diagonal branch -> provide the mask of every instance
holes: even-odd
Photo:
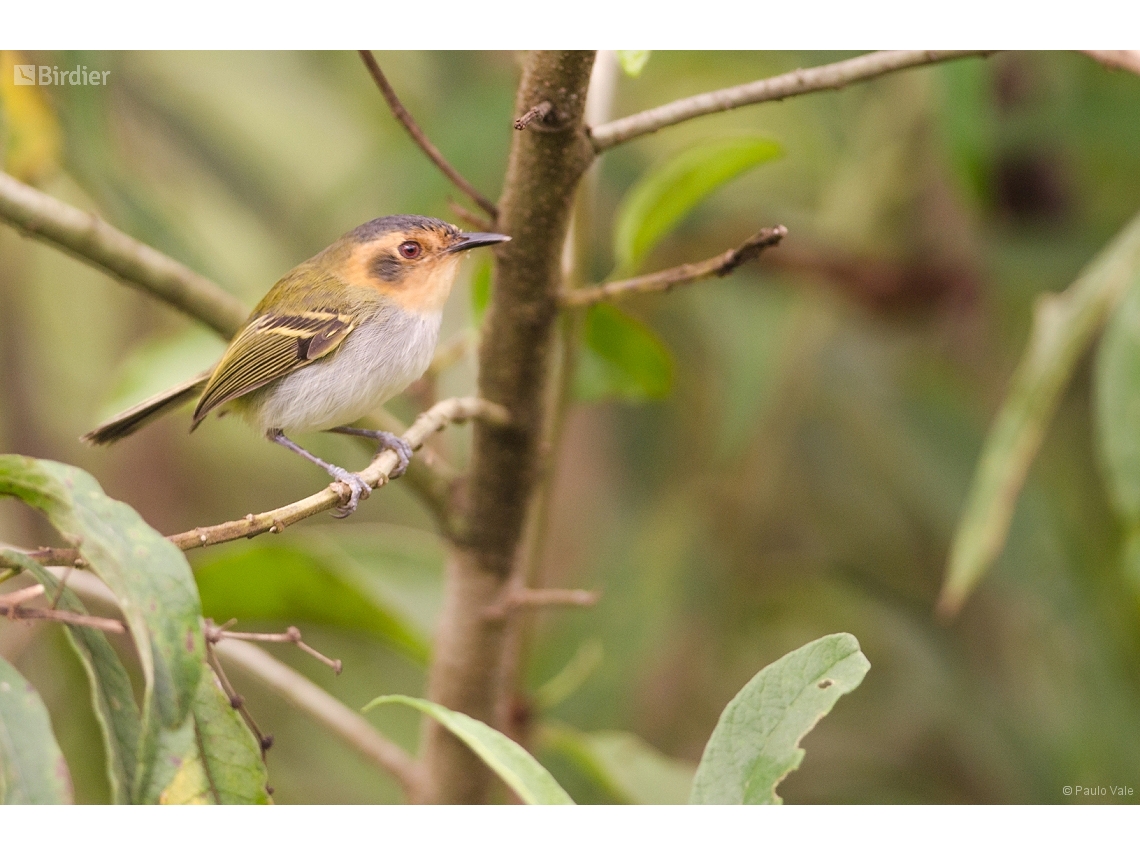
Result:
[[[495,220],[498,216],[498,210],[494,203],[480,193],[446,160],[442,154],[426,136],[402,104],[381,70],[375,58],[370,50],[359,50],[360,55],[395,117],[399,120],[416,143],[428,157],[454,184],[474,201]]]
[[[116,229],[95,215],[75,208],[0,171],[0,218],[28,234],[49,243],[129,284],[152,294],[175,308],[200,320],[227,338],[232,336],[246,319],[248,311],[240,301],[203,276],[145,244]]]
[[[243,518],[211,526],[200,527],[167,537],[170,541],[184,551],[256,536],[267,532],[277,534],[288,526],[326,510],[334,509],[349,498],[349,488],[341,482],[335,482],[319,492],[285,506],[258,514],[248,514]],[[401,437],[414,449],[419,449],[428,437],[448,424],[477,419],[502,427],[509,423],[506,409],[475,397],[445,399],[419,415]],[[395,452],[387,449],[372,460],[369,466],[357,473],[373,488],[383,487],[398,462]],[[43,548],[28,554],[32,559],[55,566],[84,567],[85,563],[77,548]],[[6,567],[5,559],[0,555],[0,567]]]
[[[263,533],[280,533],[285,527],[323,511],[334,509],[349,498],[349,488],[341,482],[334,482],[320,492],[280,508],[258,514],[249,514],[241,519],[171,535],[168,539],[184,551],[201,546],[218,544],[242,538],[250,538]],[[401,436],[413,449],[418,449],[430,435],[451,423],[458,423],[477,418],[503,425],[508,419],[505,409],[476,398],[454,398],[441,401],[420,415]],[[398,462],[397,454],[389,448],[374,458],[367,468],[356,473],[372,487],[377,488],[387,483]]]
[[[731,110],[739,107],[818,91],[838,89],[854,82],[867,80],[895,71],[964,57],[988,55],[991,51],[879,51],[851,59],[809,69],[800,69],[784,74],[679,100],[590,129],[594,151],[600,152],[636,138],[699,116]]]
[[[616,299],[634,294],[664,292],[680,285],[684,285],[715,276],[722,277],[730,273],[737,267],[755,258],[765,249],[779,243],[787,234],[787,229],[782,224],[774,227],[762,229],[738,247],[704,261],[686,264],[651,274],[615,281],[592,287],[564,290],[560,293],[560,301],[563,306],[570,307],[588,306],[601,301]]]

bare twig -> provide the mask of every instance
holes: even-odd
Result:
[[[43,594],[45,590],[43,584],[34,584],[11,592],[0,597],[0,606],[17,607]]]
[[[616,299],[635,294],[667,291],[679,285],[689,284],[713,276],[722,277],[730,273],[737,267],[755,258],[765,249],[779,243],[787,234],[786,226],[778,225],[758,232],[740,246],[712,258],[629,279],[615,281],[592,287],[565,290],[560,293],[561,305],[573,307],[590,305],[600,301]]]
[[[81,211],[0,171],[0,218],[30,235],[52,244],[77,258],[153,295],[174,307],[200,320],[228,338],[232,336],[248,316],[248,311],[240,301],[203,276],[111,226],[93,214]]]
[[[1096,50],[1081,51],[1109,69],[1128,71],[1140,76],[1140,51],[1133,50],[1100,51]]]
[[[253,644],[225,638],[215,646],[218,656],[231,666],[239,668],[301,711],[311,716],[370,762],[392,775],[400,785],[407,798],[411,799],[419,787],[419,773],[414,760],[405,751],[374,728],[365,718],[307,679]]]
[[[601,152],[625,142],[696,117],[749,105],[818,91],[838,89],[855,82],[871,79],[898,70],[965,57],[988,55],[988,51],[879,51],[851,59],[809,69],[800,69],[781,75],[682,99],[593,128],[590,133],[595,152]]]
[[[208,620],[205,630],[205,639],[212,644],[227,638],[248,641],[255,641],[293,644],[306,653],[329,667],[338,675],[342,672],[343,665],[341,660],[330,658],[303,642],[300,630],[294,626],[288,627],[286,631],[281,633],[237,632],[229,630],[225,627],[220,627]]]
[[[479,231],[486,232],[493,231],[494,226],[493,222],[469,210],[453,199],[449,197],[447,200],[447,205],[456,215],[459,220],[475,228]]]
[[[549,117],[553,110],[553,104],[549,101],[544,101],[528,110],[514,122],[514,128],[519,131],[525,130],[533,121],[538,120],[540,126]]]
[[[278,534],[287,526],[326,510],[334,509],[348,497],[348,487],[336,481],[323,490],[291,504],[258,514],[248,514],[243,518],[211,526],[206,526],[169,536],[169,540],[184,551],[267,533]],[[421,448],[428,436],[450,424],[475,419],[502,426],[510,420],[504,407],[476,398],[447,398],[419,415],[402,436],[414,450]],[[28,553],[28,557],[42,564],[60,567],[83,567],[87,564],[75,548],[42,548]],[[374,458],[369,466],[357,473],[374,489],[384,485],[398,461],[395,452],[386,450]],[[0,567],[9,566],[0,554]],[[445,483],[437,488],[446,491],[450,487]],[[441,524],[447,525],[447,520],[441,517]]]
[[[374,728],[365,718],[307,679],[253,644],[231,639],[224,639],[213,646],[219,658],[232,668],[237,668],[318,722],[372,764],[386,771],[396,779],[409,799],[419,786],[419,774],[415,762],[405,751]],[[119,607],[115,596],[105,584],[90,572],[77,572],[72,575],[70,588],[85,598],[109,607]]]
[[[126,630],[121,621],[95,616],[78,614],[74,612],[51,609],[29,608],[2,602],[0,602],[0,614],[14,621],[21,620],[46,620],[70,625],[93,628],[122,635]]]
[[[233,709],[237,710],[257,741],[264,761],[268,750],[272,747],[274,740],[272,734],[265,734],[258,725],[246,706],[244,698],[238,693],[229,680],[215,650],[216,641],[211,641],[207,633],[207,644],[206,653],[208,662],[216,676]],[[207,632],[212,628],[217,629],[207,618],[206,625]]]
[[[349,488],[341,482],[334,482],[325,489],[306,498],[276,509],[258,514],[247,514],[244,518],[210,526],[201,527],[168,537],[174,544],[185,551],[193,548],[221,543],[266,533],[280,533],[285,527],[321,512],[337,507],[349,498]],[[477,398],[455,398],[440,402],[420,415],[402,437],[414,449],[420,448],[428,436],[450,423],[457,423],[476,418],[502,424],[509,418],[503,408]],[[367,468],[356,473],[372,487],[377,488],[386,483],[398,460],[395,451],[387,449],[374,458]]]
[[[513,611],[523,608],[543,608],[557,606],[590,607],[596,604],[600,598],[600,592],[578,589],[522,588],[510,592],[501,602],[486,609],[484,613],[489,619],[502,619]]]
[[[444,158],[442,154],[426,136],[402,104],[384,75],[370,50],[359,50],[361,57],[393,113],[414,140],[429,158],[454,184],[474,201],[495,220],[498,215],[498,208],[477,190]]]

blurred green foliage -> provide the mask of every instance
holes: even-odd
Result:
[[[1140,80],[1075,54],[1012,54],[907,72],[848,88],[698,119],[611,150],[594,169],[592,201],[577,226],[585,244],[583,282],[598,281],[617,266],[613,238],[620,200],[655,166],[707,140],[754,135],[778,142],[785,155],[720,186],[644,257],[643,271],[706,258],[777,222],[790,228],[785,244],[727,278],[625,302],[621,309],[667,354],[672,391],[643,402],[574,403],[558,454],[542,582],[603,591],[597,607],[539,614],[524,668],[528,689],[544,686],[589,642],[605,654],[549,711],[520,705],[524,738],[577,802],[671,797],[589,772],[615,751],[600,734],[631,733],[659,761],[693,767],[728,700],[763,666],[816,637],[853,632],[874,669],[807,738],[803,766],[779,787],[786,802],[1066,802],[1062,786],[1133,785],[1140,762],[1140,590],[1122,555],[1126,530],[1110,510],[1095,445],[1090,360],[1080,362],[1028,477],[1004,552],[952,626],[932,618],[949,545],[985,435],[1027,338],[1035,296],[1062,289],[1140,207]],[[361,221],[397,211],[448,217],[451,188],[394,122],[352,53],[67,53],[28,53],[25,61],[111,70],[107,88],[36,88],[42,103],[15,107],[11,88],[0,90],[0,135],[9,169],[19,114],[24,178],[195,267],[251,304],[285,271]],[[82,466],[164,533],[272,508],[323,486],[321,474],[231,420],[212,421],[190,437],[176,415],[107,450],[77,443],[125,389],[143,391],[130,367],[158,352],[192,371],[199,368],[194,324],[62,254],[0,229],[0,449]],[[309,643],[345,662],[340,678],[292,649],[273,651],[356,709],[379,694],[423,694],[423,668],[380,630],[379,608],[429,637],[441,563],[429,516],[399,483],[374,495],[351,520],[321,530],[320,572],[353,581],[295,619]],[[518,66],[513,54],[378,54],[395,89],[438,147],[477,187],[494,198],[506,163]],[[277,740],[267,760],[277,802],[372,802],[398,799],[395,785],[275,697],[238,682],[254,716]],[[29,678],[46,702],[80,802],[107,800],[104,760],[80,669],[57,628],[0,624],[0,652]],[[638,76],[617,79],[614,117],[693,94],[843,57],[835,53],[655,53]],[[267,549],[232,544],[189,555],[203,578],[222,572],[234,603],[289,602],[266,571]],[[57,542],[43,521],[8,500],[0,504],[0,541],[25,546]],[[443,341],[473,325],[469,264],[445,314]],[[355,469],[366,453],[342,437],[312,437],[312,451]],[[412,748],[421,726],[414,710],[385,711],[383,730]],[[473,389],[473,356],[439,377],[440,397]],[[462,464],[469,434],[451,429],[432,441],[439,452]],[[252,607],[236,628],[281,630],[284,614]],[[304,552],[313,523],[280,534],[270,547]],[[571,752],[545,729],[586,735]],[[404,417],[420,409],[411,398],[392,405]]]

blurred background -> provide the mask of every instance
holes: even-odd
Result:
[[[806,760],[779,788],[786,802],[1063,802],[1062,786],[1140,786],[1140,618],[1137,587],[1119,559],[1123,532],[1109,510],[1093,450],[1089,359],[1081,365],[1029,475],[1005,550],[955,623],[941,626],[932,615],[950,541],[984,437],[1027,336],[1035,296],[1062,288],[1139,207],[1140,79],[1072,53],[1005,54],[896,74],[870,83],[694,120],[612,150],[593,167],[591,204],[579,209],[584,282],[599,281],[615,268],[615,214],[638,179],[690,146],[745,133],[778,141],[784,156],[744,173],[706,198],[641,264],[648,271],[714,255],[777,222],[790,229],[784,244],[726,278],[620,304],[656,361],[648,379],[606,383],[586,354],[558,454],[541,574],[544,584],[600,590],[595,608],[544,613],[535,623],[524,663],[528,744],[579,802],[683,800],[689,775],[724,705],[759,668],[828,632],[855,633],[873,669],[804,742]],[[5,170],[184,261],[252,305],[280,275],[359,223],[394,212],[450,218],[453,189],[405,136],[354,53],[45,53],[5,54],[0,72],[0,136]],[[76,439],[108,415],[211,364],[225,344],[198,324],[53,249],[0,224],[0,449],[80,465],[165,534],[273,508],[323,487],[325,476],[234,420],[211,420],[190,438],[188,414],[165,419],[112,448],[88,449]],[[308,641],[346,664],[339,678],[290,648],[272,651],[355,708],[382,693],[422,694],[445,551],[417,497],[397,481],[344,522],[315,518],[276,537],[191,552],[207,615],[248,630],[300,625]],[[510,143],[518,55],[468,52],[376,54],[396,90],[435,144],[486,195],[497,197]],[[260,725],[277,738],[267,763],[279,803],[397,801],[395,785],[284,702],[231,674]],[[81,801],[106,801],[102,748],[81,668],[58,627],[1,624],[0,648],[46,699]],[[687,95],[844,58],[848,53],[653,53],[638,76],[614,71],[614,118]],[[486,260],[469,260],[447,309],[441,339],[466,356],[389,406],[408,420],[434,395],[470,394],[476,371],[471,350]],[[109,71],[106,86],[13,87],[11,65],[21,62]],[[28,547],[56,542],[37,515],[0,500],[0,541]],[[368,715],[379,728],[413,749],[420,724],[412,711],[386,707]],[[368,453],[345,437],[306,437],[312,451],[354,469]],[[454,428],[433,441],[438,452],[463,463],[469,432]]]

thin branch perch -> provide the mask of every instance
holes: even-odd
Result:
[[[635,294],[663,292],[678,286],[692,283],[710,277],[723,277],[742,264],[754,259],[765,249],[779,243],[787,234],[787,229],[782,224],[774,227],[763,229],[744,242],[741,246],[704,261],[686,264],[654,273],[623,280],[619,280],[592,287],[563,290],[560,295],[562,306],[573,307],[587,306],[601,301],[616,299]]]
[[[848,60],[808,69],[800,69],[773,77],[682,99],[593,128],[589,131],[595,152],[602,152],[619,144],[699,116],[731,110],[739,107],[813,92],[838,89],[855,82],[872,79],[894,71],[965,57],[987,55],[991,51],[879,51]]]
[[[175,545],[184,550],[251,537],[264,533],[279,533],[287,526],[326,510],[332,510],[349,498],[349,488],[340,482],[335,482],[325,489],[306,498],[277,509],[257,514],[248,514],[244,518],[216,525],[198,528],[168,537]],[[451,423],[459,423],[476,418],[502,424],[509,418],[504,409],[477,398],[454,398],[440,402],[418,416],[402,437],[414,449],[419,448],[430,435]],[[369,466],[357,473],[374,489],[383,486],[398,463],[395,451],[387,449],[374,458]]]
[[[246,319],[248,311],[240,301],[203,276],[145,244],[116,229],[95,215],[77,209],[0,171],[0,218],[28,234],[58,247],[71,255],[155,296],[172,306],[202,321],[226,337],[231,337]]]
[[[495,220],[498,215],[497,207],[477,190],[446,160],[442,154],[426,136],[402,104],[381,70],[375,58],[370,50],[360,50],[359,54],[393,113],[416,143],[428,157],[454,184],[474,201]]]
[[[200,527],[167,537],[170,541],[184,551],[243,538],[250,538],[267,532],[277,534],[288,526],[326,510],[331,510],[347,500],[350,491],[343,483],[335,482],[319,492],[285,506],[258,514],[248,514],[243,518],[211,526]],[[476,397],[445,399],[419,415],[402,436],[414,449],[419,449],[430,435],[451,423],[460,423],[474,419],[501,426],[506,425],[510,418],[504,408]],[[386,450],[375,457],[369,466],[357,473],[374,489],[384,485],[399,461],[394,451]],[[84,567],[85,563],[78,550],[70,548],[43,548],[29,553],[29,557],[41,563],[57,566]],[[8,566],[0,555],[0,567]]]

